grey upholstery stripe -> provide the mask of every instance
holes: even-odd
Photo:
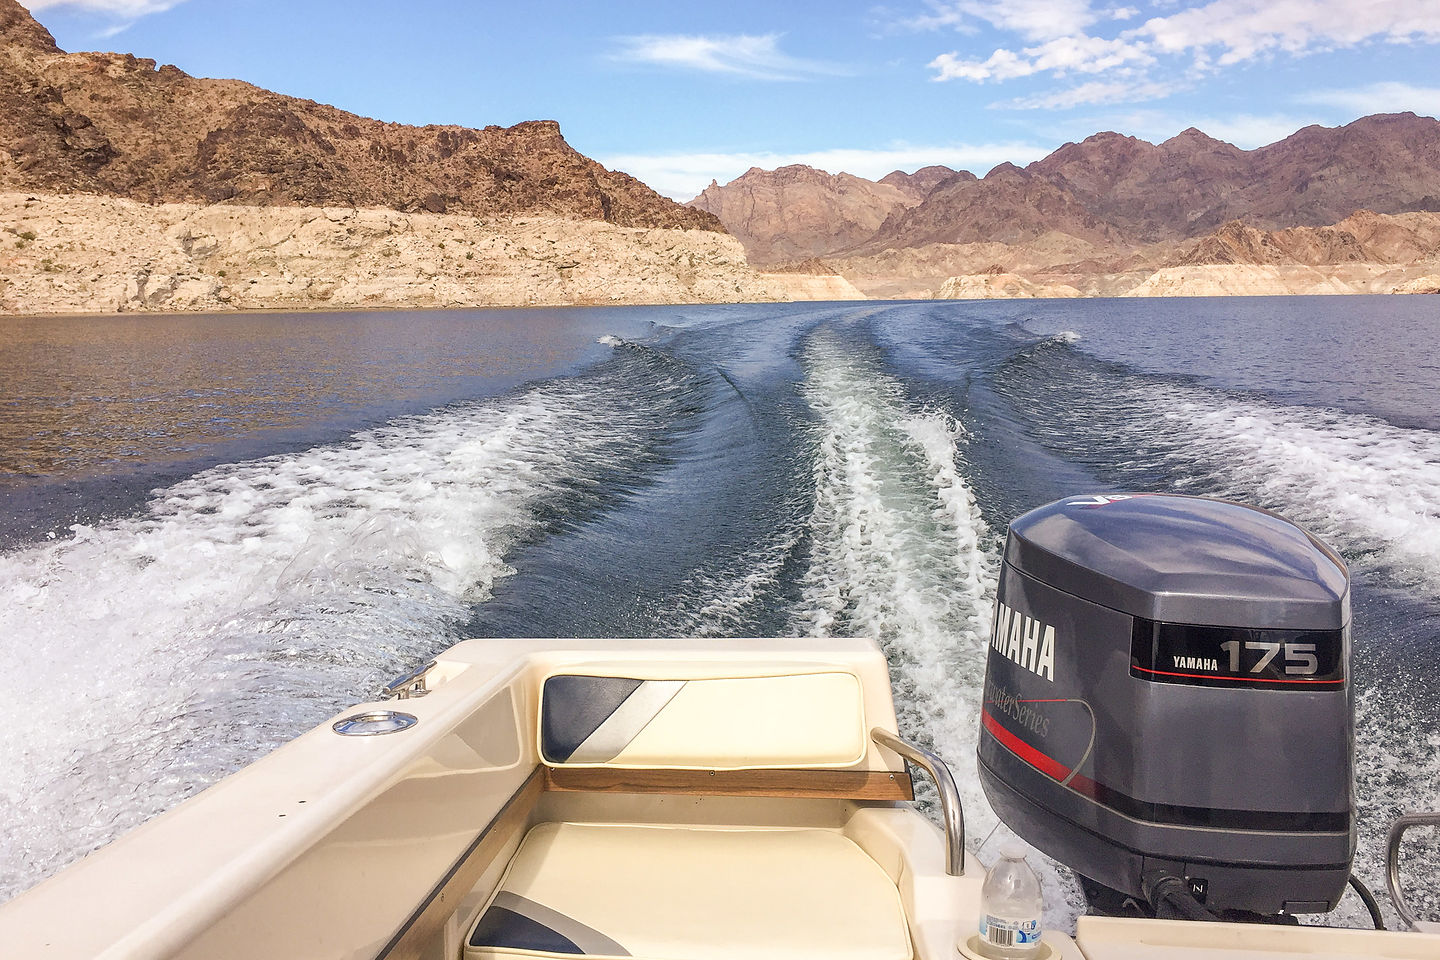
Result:
[[[588,736],[643,683],[641,679],[582,675],[554,675],[543,684],[540,724],[543,756],[548,763],[563,763]]]
[[[632,956],[625,948],[596,930],[557,911],[508,891],[501,890],[491,904],[525,917],[554,931],[572,942],[590,956]]]
[[[680,691],[687,681],[646,680],[587,737],[568,758],[569,763],[601,763],[611,760],[621,753],[629,744]]]

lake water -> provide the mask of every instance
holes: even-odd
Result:
[[[1383,891],[1383,828],[1397,812],[1440,804],[1440,425],[1440,298],[1340,297],[1166,301],[941,302],[0,321],[0,645],[15,711],[0,738],[0,900],[263,754],[463,637],[865,634],[882,642],[891,662],[902,732],[932,745],[972,784],[980,687],[1000,549],[1009,518],[1060,496],[1121,489],[1174,491],[1237,498],[1290,516],[1343,552],[1354,575],[1358,787],[1363,811],[1357,872]],[[1061,870],[1044,870],[1053,923],[1073,922],[1077,894]],[[996,821],[977,786],[963,796],[975,844],[990,836]],[[1422,844],[1413,874],[1433,887],[1440,878],[1440,844]],[[1363,910],[1348,901],[1333,919],[1359,923]]]

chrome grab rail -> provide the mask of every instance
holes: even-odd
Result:
[[[1417,929],[1418,919],[1410,910],[1404,898],[1400,884],[1399,869],[1400,844],[1404,833],[1410,828],[1416,826],[1431,826],[1440,827],[1440,811],[1431,813],[1413,813],[1402,815],[1391,824],[1387,842],[1387,883],[1389,894],[1402,920],[1412,929]]]
[[[393,680],[381,690],[380,699],[406,699],[423,697],[429,693],[426,684],[426,674],[437,665],[437,661],[432,660]]]
[[[924,770],[936,785],[939,795],[947,845],[946,873],[953,876],[964,876],[965,831],[963,811],[957,787],[949,768],[939,756],[912,744],[883,728],[875,727],[870,732],[871,738],[878,744],[889,749]]]

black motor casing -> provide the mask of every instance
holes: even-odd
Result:
[[[981,783],[998,815],[1022,837],[1087,878],[1141,899],[1149,876],[1180,875],[1207,906],[1268,914],[1322,912],[1334,908],[1346,884],[1355,847],[1348,573],[1339,557],[1301,529],[1271,513],[1230,502],[1181,496],[1136,494],[1068,498],[1030,512],[1010,524],[988,657],[978,754]]]

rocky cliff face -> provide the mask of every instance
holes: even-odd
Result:
[[[599,220],[630,227],[677,227],[724,231],[711,214],[673,203],[626,174],[610,171],[571,148],[553,121],[533,121],[509,127],[408,126],[378,122],[310,101],[280,95],[237,81],[200,79],[131,55],[63,52],[17,0],[0,0],[0,189],[108,194],[148,202],[194,201],[297,206],[335,205],[465,213],[481,216],[543,216]]]
[[[750,268],[736,238],[712,231],[622,227],[596,220],[529,218],[483,221],[472,216],[344,207],[245,206],[240,204],[148,203],[91,194],[0,193],[0,315],[287,308],[343,308],[738,302],[804,299],[862,299],[862,295],[839,276],[761,275]]]
[[[808,259],[851,247],[873,235],[890,214],[920,202],[922,186],[933,174],[913,183],[879,183],[845,173],[832,174],[803,165],[790,165],[768,172],[755,167],[725,186],[713,183],[688,205],[716,215],[729,231],[741,240],[753,264],[775,264]]]

